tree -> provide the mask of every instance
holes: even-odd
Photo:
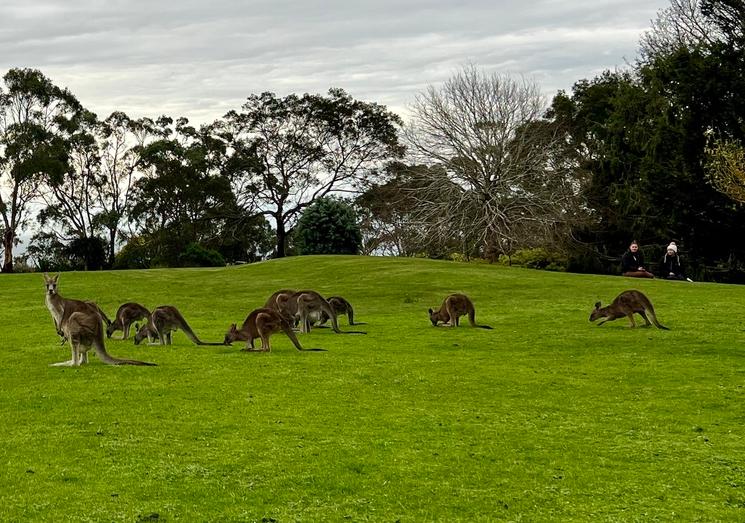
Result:
[[[178,257],[186,246],[193,243],[203,246],[210,242],[217,242],[224,235],[227,225],[240,214],[228,178],[222,174],[226,158],[224,142],[212,139],[212,131],[208,126],[198,130],[188,125],[186,118],[175,121],[163,117],[158,124],[162,129],[160,134],[164,137],[147,145],[140,151],[141,163],[147,174],[136,181],[134,186],[133,203],[130,218],[138,223],[141,239],[145,239],[154,252],[150,256],[157,264],[178,265]]]
[[[250,96],[240,112],[231,111],[225,117],[220,135],[227,140],[233,151],[229,170],[239,205],[249,212],[257,212],[274,219],[276,230],[276,257],[285,256],[288,235],[301,212],[316,200],[334,192],[353,190],[376,173],[385,161],[400,156],[403,151],[398,141],[397,128],[401,120],[380,105],[354,100],[341,89],[330,89],[327,96],[306,94],[302,96],[290,95],[279,99],[273,92]]]
[[[299,254],[358,254],[362,243],[362,238],[355,211],[348,203],[332,198],[320,198],[307,207],[298,221],[294,234],[294,238]]]
[[[44,176],[60,180],[69,169],[69,137],[76,127],[75,119],[82,109],[78,101],[68,90],[57,87],[37,69],[12,69],[4,76],[5,90],[0,89],[0,214],[3,220],[3,272],[13,272],[13,251],[19,230],[27,225],[29,205],[33,199],[37,197],[40,178]]]
[[[465,255],[478,248],[484,256],[493,257],[500,253],[508,253],[516,247],[544,241],[550,237],[557,223],[562,223],[572,216],[570,209],[576,205],[576,184],[556,153],[560,135],[552,126],[540,121],[545,107],[538,86],[528,80],[481,72],[473,66],[467,66],[438,88],[431,86],[419,95],[411,108],[412,117],[405,136],[417,163],[442,167],[429,173],[426,179],[420,179],[416,192],[418,221],[435,239],[456,239]]]

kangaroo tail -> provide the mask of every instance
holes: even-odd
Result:
[[[483,329],[493,330],[493,327],[486,325],[474,325],[477,327]]]
[[[652,305],[649,303],[647,307],[646,307],[648,311],[653,324],[658,328],[664,330],[670,330],[669,328],[660,324],[657,319],[656,314]]]
[[[302,347],[297,337],[291,327],[289,323],[282,321],[282,330],[288,337],[292,342],[295,347],[298,351],[326,351],[325,349],[317,348],[312,348],[306,349]]]
[[[113,357],[107,353],[101,340],[97,340],[94,343],[94,348],[99,359],[104,363],[108,365],[125,365],[148,366],[157,366],[157,364],[143,361],[126,359],[121,359]]]
[[[189,339],[194,343],[199,346],[225,346],[224,342],[204,342],[198,338],[186,321],[181,315],[182,329]]]

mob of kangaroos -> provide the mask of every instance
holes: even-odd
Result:
[[[333,331],[338,334],[367,334],[362,331],[341,331],[338,326],[337,317],[328,301],[318,292],[311,290],[296,291],[289,289],[283,289],[272,294],[263,307],[275,310],[283,316],[294,325],[300,324],[300,332],[307,333],[311,331],[312,323],[319,320],[322,314],[326,315],[331,321]]]
[[[610,305],[601,308],[601,302],[597,302],[590,316],[589,321],[593,322],[601,318],[603,319],[597,325],[623,317],[628,317],[632,328],[636,327],[636,323],[634,319],[634,313],[638,313],[646,321],[645,326],[651,325],[647,315],[648,314],[655,326],[660,329],[670,330],[658,322],[653,306],[649,299],[641,292],[637,290],[628,290],[619,294]]]

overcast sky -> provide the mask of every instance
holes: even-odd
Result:
[[[669,0],[355,0],[209,0],[0,0],[0,74],[13,67],[38,68],[60,86],[68,87],[86,107],[103,118],[116,109],[133,116],[185,116],[196,123],[213,121],[231,109],[238,109],[249,94],[271,91],[283,96],[291,92],[326,92],[330,86],[345,88],[354,98],[382,103],[402,115],[416,93],[430,84],[438,85],[462,65],[470,62],[488,71],[532,76],[549,96],[583,78],[591,78],[605,69],[620,67],[636,58],[639,38],[659,9],[669,6]]]

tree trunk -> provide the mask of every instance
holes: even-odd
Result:
[[[112,228],[114,229],[109,229],[109,233],[108,258],[108,262],[109,268],[113,268],[115,261],[115,254],[116,232],[116,228]]]
[[[2,267],[2,272],[7,273],[13,273],[13,246],[15,238],[15,234],[13,230],[7,229],[3,235],[3,239],[4,259]]]
[[[276,258],[282,258],[286,256],[286,249],[287,235],[284,224],[280,216],[276,221],[277,223],[276,236],[277,240],[276,247]]]

